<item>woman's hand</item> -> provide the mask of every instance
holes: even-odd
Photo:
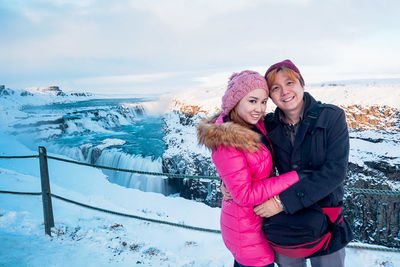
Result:
[[[262,217],[267,217],[267,218],[275,215],[283,211],[282,206],[282,204],[275,198],[271,198],[259,205],[255,206],[254,211],[256,214]]]
[[[221,186],[221,192],[223,195],[224,200],[229,201],[227,200],[232,200],[232,197],[230,193],[226,187],[224,183],[222,183]]]

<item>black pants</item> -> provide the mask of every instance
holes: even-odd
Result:
[[[252,266],[248,266],[242,265],[235,260],[234,263],[234,267],[250,267]],[[274,267],[274,263],[271,263],[271,264],[263,266],[264,267]]]

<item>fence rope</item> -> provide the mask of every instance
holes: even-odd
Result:
[[[166,176],[170,178],[179,178],[200,179],[220,180],[221,179],[217,176],[211,176],[203,175],[199,176],[193,175],[178,174],[166,173],[150,172],[134,170],[117,168],[99,165],[86,163],[77,161],[64,159],[52,156],[47,156],[47,158],[51,159],[70,163],[87,166],[104,169],[119,171],[126,172],[142,174],[148,175],[159,176]]]
[[[64,159],[52,156],[47,156],[47,158],[65,162],[94,167],[104,169],[119,171],[134,173],[149,175],[158,176],[166,176],[172,178],[182,178],[197,179],[201,179],[220,180],[219,176],[194,175],[177,174],[167,173],[150,172],[134,170],[117,168],[112,167],[93,164],[86,163],[77,161]],[[371,194],[394,195],[400,195],[400,191],[382,190],[373,189],[351,188],[344,189],[349,192],[358,193]]]
[[[219,230],[205,228],[187,225],[176,223],[165,221],[154,219],[143,217],[136,215],[128,214],[109,210],[97,207],[82,203],[62,197],[55,194],[51,193],[51,196],[63,201],[87,208],[103,212],[120,216],[132,218],[145,221],[156,223],[169,225],[182,228],[206,232],[217,233],[221,233],[221,231]]]
[[[379,251],[390,252],[400,252],[400,248],[396,248],[382,247],[378,247],[370,246],[360,245],[352,243],[349,243],[346,247],[350,248],[354,248],[363,249]]]
[[[345,191],[355,193],[370,194],[387,195],[395,196],[400,195],[400,191],[382,190],[372,189],[354,188],[345,188]]]
[[[24,192],[8,191],[0,190],[0,193],[5,194],[9,194],[24,195],[42,195],[42,193],[40,192]]]
[[[179,174],[166,173],[150,172],[134,170],[118,168],[87,163],[72,160],[64,159],[57,157],[47,155],[47,158],[64,162],[93,167],[98,168],[111,170],[118,171],[127,172],[140,174],[158,176],[166,176],[170,178],[178,178],[199,179],[203,179],[218,180],[221,179],[217,176],[208,176],[204,175],[202,176]],[[382,190],[373,189],[353,188],[345,188],[346,191],[352,193],[374,194],[383,195],[390,195],[395,196],[400,195],[400,191]],[[0,156],[0,159],[7,159],[28,158],[38,158],[38,155],[29,155],[27,156]]]
[[[30,158],[37,158],[40,156],[38,155],[28,155],[24,156],[0,156],[0,159],[15,159]]]
[[[221,233],[220,230],[204,228],[200,227],[193,226],[181,224],[165,221],[154,219],[143,217],[140,216],[113,211],[97,207],[82,203],[51,193],[51,196],[65,202],[71,203],[79,206],[111,214],[126,217],[132,218],[145,221],[173,226],[193,230],[215,233]],[[27,195],[42,195],[42,192],[24,192],[10,191],[0,190],[0,194],[4,194]]]
[[[55,194],[51,193],[51,196],[56,198],[62,201],[68,202],[79,206],[95,210],[102,212],[124,217],[127,217],[150,222],[168,225],[182,228],[187,229],[213,233],[220,234],[221,232],[220,230],[204,228],[187,225],[180,224],[171,222],[148,218],[135,215],[118,212],[92,206],[72,200],[59,196]],[[369,246],[365,246],[351,243],[346,246],[349,248],[354,248],[370,250],[378,251],[391,252],[400,252],[400,248],[377,247]],[[0,193],[10,194],[25,195],[41,195],[41,192],[24,192],[8,191],[0,190]]]
[[[219,176],[195,175],[176,174],[168,173],[149,172],[111,167],[107,166],[93,164],[71,160],[61,158],[47,155],[47,158],[55,160],[74,164],[81,165],[103,169],[126,172],[156,176],[166,176],[170,178],[177,178],[198,179],[220,180]],[[345,191],[352,193],[372,194],[383,195],[396,196],[400,196],[400,191],[384,190],[373,189],[353,188],[345,188]],[[0,159],[29,158],[38,158],[38,155],[30,155],[26,156],[0,156]]]
[[[119,171],[134,173],[149,175],[158,176],[166,176],[172,178],[180,178],[197,179],[201,179],[220,180],[220,176],[192,175],[178,174],[166,173],[150,172],[134,170],[117,168],[112,167],[93,164],[86,163],[77,161],[64,159],[52,156],[47,156],[47,158],[70,163],[105,169]],[[346,192],[359,193],[369,194],[388,195],[400,195],[400,191],[382,190],[373,189],[351,188],[345,188]]]

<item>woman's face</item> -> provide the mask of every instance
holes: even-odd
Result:
[[[290,113],[298,115],[302,112],[304,89],[301,85],[299,79],[292,79],[282,71],[278,71],[274,81],[270,89],[270,96],[272,100],[285,114]]]
[[[266,109],[266,105],[268,98],[267,92],[263,89],[255,89],[243,97],[238,104],[237,109],[237,114],[246,122],[250,124],[254,125],[258,122],[262,115],[264,115]]]

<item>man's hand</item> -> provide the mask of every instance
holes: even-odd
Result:
[[[277,214],[283,211],[282,206],[282,204],[275,199],[273,198],[268,199],[268,200],[257,206],[255,206],[254,211],[256,214],[262,217],[267,217],[267,218]]]
[[[224,183],[222,183],[221,186],[221,193],[223,194],[223,198],[226,200],[232,200],[232,197],[230,193],[226,187]]]

